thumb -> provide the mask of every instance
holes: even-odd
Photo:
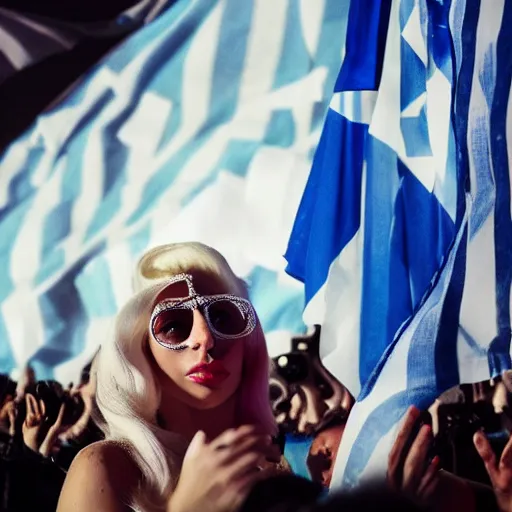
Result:
[[[482,432],[476,432],[473,437],[473,441],[476,449],[483,462],[491,480],[494,481],[497,473],[497,468],[496,457],[489,442],[486,437]]]
[[[188,447],[186,455],[188,457],[195,456],[201,449],[203,447],[207,444],[206,436],[203,431],[198,431],[194,436]]]

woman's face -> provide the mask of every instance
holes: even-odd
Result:
[[[178,351],[168,349],[158,343],[150,333],[149,338],[149,349],[156,363],[158,377],[162,388],[163,399],[171,398],[176,399],[189,406],[198,409],[210,409],[221,405],[235,393],[241,381],[244,355],[244,338],[229,340],[215,340],[200,309],[192,310],[193,322],[189,336],[186,340],[186,348]],[[204,296],[230,293],[220,279],[199,271],[190,271],[195,292]],[[161,292],[157,298],[155,304],[165,299],[188,297],[187,283],[179,282],[170,285]]]

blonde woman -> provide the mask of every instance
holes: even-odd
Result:
[[[132,510],[182,512],[210,511],[215,512],[236,510],[255,481],[278,467],[279,456],[270,439],[277,432],[268,397],[268,373],[269,363],[263,331],[248,297],[245,283],[236,277],[226,261],[217,251],[198,243],[164,245],[149,252],[139,261],[134,285],[138,291],[119,314],[113,337],[102,345],[97,364],[97,403],[106,440],[87,447],[76,457],[67,476],[60,498],[58,511],[119,511]]]

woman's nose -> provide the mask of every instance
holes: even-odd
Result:
[[[203,349],[201,350],[210,351],[214,346],[214,340],[207,323],[202,313],[197,308],[193,312],[193,325],[190,337],[192,342],[191,345],[194,350]]]

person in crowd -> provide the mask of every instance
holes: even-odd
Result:
[[[96,375],[96,400],[105,441],[90,445],[75,458],[67,476],[59,502],[58,511],[81,511],[168,510],[172,512],[229,511],[237,509],[255,482],[282,470],[279,451],[271,441],[277,430],[268,395],[269,375],[269,360],[262,328],[248,297],[246,285],[233,272],[224,258],[217,251],[199,243],[183,243],[159,247],[148,252],[137,266],[136,285],[138,291],[118,315],[114,335],[100,350]]]
[[[475,432],[473,440],[475,447],[483,462],[490,479],[496,500],[497,508],[500,512],[512,512],[512,436],[511,436],[500,457],[497,456],[491,446],[488,439],[482,431]]]
[[[25,381],[22,385],[13,381],[6,375],[0,377],[0,509],[12,512],[36,509],[40,512],[55,512],[65,476],[65,471],[78,451],[94,440],[91,422],[83,429],[80,425],[80,420],[84,418],[85,405],[82,399],[83,394],[73,394],[71,389],[63,389],[62,385],[55,381],[41,381],[37,382],[33,371],[25,371],[21,378]],[[60,438],[78,425],[82,434],[72,441],[61,441]],[[84,380],[78,387],[88,386],[89,380]],[[93,393],[92,388],[87,388],[89,393]]]
[[[432,427],[418,409],[414,407],[410,407],[406,414],[402,425],[389,455],[387,477],[388,485],[392,491],[400,493],[417,503],[439,512],[450,512],[454,510],[463,510],[467,512],[488,512],[499,511],[493,491],[489,487],[458,477],[451,473],[441,469],[439,456],[432,452],[433,444]]]
[[[308,467],[309,472],[313,481],[319,483],[323,486],[328,488],[330,485],[338,450],[344,430],[347,418],[347,413],[344,411],[332,416],[316,433],[310,447],[306,462]]]

